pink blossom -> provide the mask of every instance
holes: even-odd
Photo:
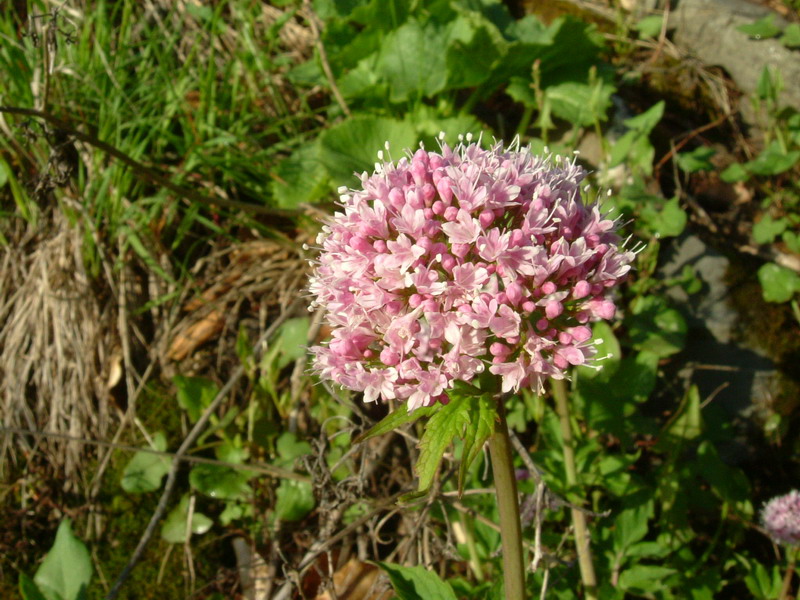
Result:
[[[570,366],[592,363],[595,353],[589,321],[614,317],[615,308],[609,293],[629,272],[634,253],[621,247],[616,230],[618,223],[606,218],[597,204],[583,201],[580,190],[585,173],[577,163],[536,156],[515,141],[509,148],[498,142],[487,150],[474,143],[442,144],[438,153],[420,149],[397,162],[379,162],[374,173],[360,174],[361,188],[340,193],[341,209],[323,226],[317,240],[321,251],[308,288],[316,306],[324,306],[333,332],[330,341],[312,349],[315,370],[322,377],[363,393],[366,401],[397,398],[406,401],[409,409],[446,401],[455,381],[471,381],[487,368],[499,378],[503,392],[516,392],[527,386],[539,391],[547,377],[564,378]]]
[[[800,545],[800,492],[793,490],[787,494],[773,498],[764,506],[761,512],[761,521],[767,533],[775,542],[788,545]]]

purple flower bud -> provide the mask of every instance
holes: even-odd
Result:
[[[776,543],[788,545],[800,545],[800,492],[793,490],[787,494],[773,498],[764,506],[761,512],[761,523],[768,534]]]

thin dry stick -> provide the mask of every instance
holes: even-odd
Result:
[[[152,537],[159,522],[165,513],[177,480],[177,474],[181,460],[176,460],[182,458],[194,444],[200,436],[211,417],[217,410],[229,393],[245,372],[244,365],[239,365],[211,403],[205,410],[185,439],[175,454],[175,458],[167,475],[167,480],[158,504],[133,554],[114,584],[111,590],[106,596],[106,600],[115,600],[121,588],[140,559],[148,542]],[[260,356],[263,352],[269,339],[294,310],[302,303],[302,298],[297,298],[288,309],[282,312],[260,338],[256,345],[256,353]]]

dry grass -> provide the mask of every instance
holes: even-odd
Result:
[[[61,211],[54,211],[50,217],[41,220],[37,230],[23,243],[7,245],[0,250],[0,400],[3,426],[59,433],[81,438],[90,432],[93,437],[103,438],[110,427],[109,379],[119,358],[119,344],[115,327],[116,309],[113,302],[103,299],[86,273],[82,253],[82,230],[70,225]],[[34,452],[45,453],[47,462],[63,475],[67,486],[79,479],[84,447],[79,443],[54,440],[37,443],[26,437],[5,435],[2,439],[0,466],[6,457],[16,462],[23,455],[30,461]]]

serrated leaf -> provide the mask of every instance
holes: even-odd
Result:
[[[758,272],[759,281],[762,287],[762,293],[765,301],[769,302],[780,303],[789,301],[800,289],[800,275],[789,269],[778,265],[774,263],[768,263],[760,268]]]
[[[360,443],[369,439],[396,429],[406,424],[414,422],[424,416],[428,416],[434,413],[440,407],[437,405],[426,407],[421,407],[409,413],[406,404],[402,404],[394,411],[385,417],[370,429],[356,437],[352,443]]]
[[[553,114],[575,126],[590,126],[596,122],[606,120],[606,115],[611,105],[611,97],[615,91],[614,86],[602,81],[593,84],[589,84],[572,81],[568,81],[550,86],[546,89],[545,93]]]
[[[43,560],[33,579],[39,590],[48,600],[81,600],[86,598],[87,587],[91,579],[92,571],[92,561],[88,550],[84,543],[73,534],[70,520],[65,518],[59,524],[54,544]]]
[[[775,37],[781,33],[781,29],[775,24],[775,15],[770,13],[757,21],[739,26],[736,29],[754,39],[767,39]]]
[[[473,416],[464,434],[464,441],[458,480],[459,493],[463,493],[463,489],[470,466],[481,452],[486,441],[494,434],[497,415],[497,406],[495,398],[490,394],[484,394],[470,398],[472,406],[471,411]]]
[[[316,202],[325,196],[331,190],[328,182],[327,171],[319,156],[319,146],[316,142],[306,144],[297,149],[290,155],[279,163],[272,174],[273,179],[270,183],[270,188],[277,207],[287,209],[297,208],[299,204]]]
[[[165,456],[140,451],[135,454],[124,469],[121,481],[121,487],[128,493],[145,493],[160,488],[163,477],[168,473],[171,465],[171,459]],[[153,437],[154,449],[162,452],[166,450],[167,445],[164,433],[159,431],[155,433]]]
[[[188,495],[184,495],[177,506],[168,514],[162,526],[161,533],[161,538],[170,543],[185,543],[187,539],[187,528],[189,501]],[[191,533],[197,535],[201,535],[207,532],[211,528],[213,521],[205,515],[197,511],[193,511],[191,522]]]
[[[470,424],[471,420],[469,396],[455,395],[447,405],[439,406],[437,410],[426,423],[425,430],[419,443],[420,453],[415,469],[419,479],[418,489],[421,491],[429,488],[437,471],[445,451],[455,437],[462,435],[466,427]]]
[[[677,572],[674,568],[637,564],[626,570],[621,573],[618,584],[620,588],[638,595],[650,596],[655,592],[666,588],[667,586],[665,579]]]
[[[320,157],[335,185],[352,185],[356,179],[354,173],[360,173],[367,170],[372,170],[377,159],[377,152],[384,149],[385,142],[390,142],[390,151],[398,158],[404,155],[404,150],[416,145],[418,134],[403,121],[381,117],[357,117],[341,122],[320,134]]]
[[[400,600],[457,600],[452,587],[444,581],[434,572],[421,566],[407,567],[384,562],[375,562],[378,566],[386,572],[393,588]]]

